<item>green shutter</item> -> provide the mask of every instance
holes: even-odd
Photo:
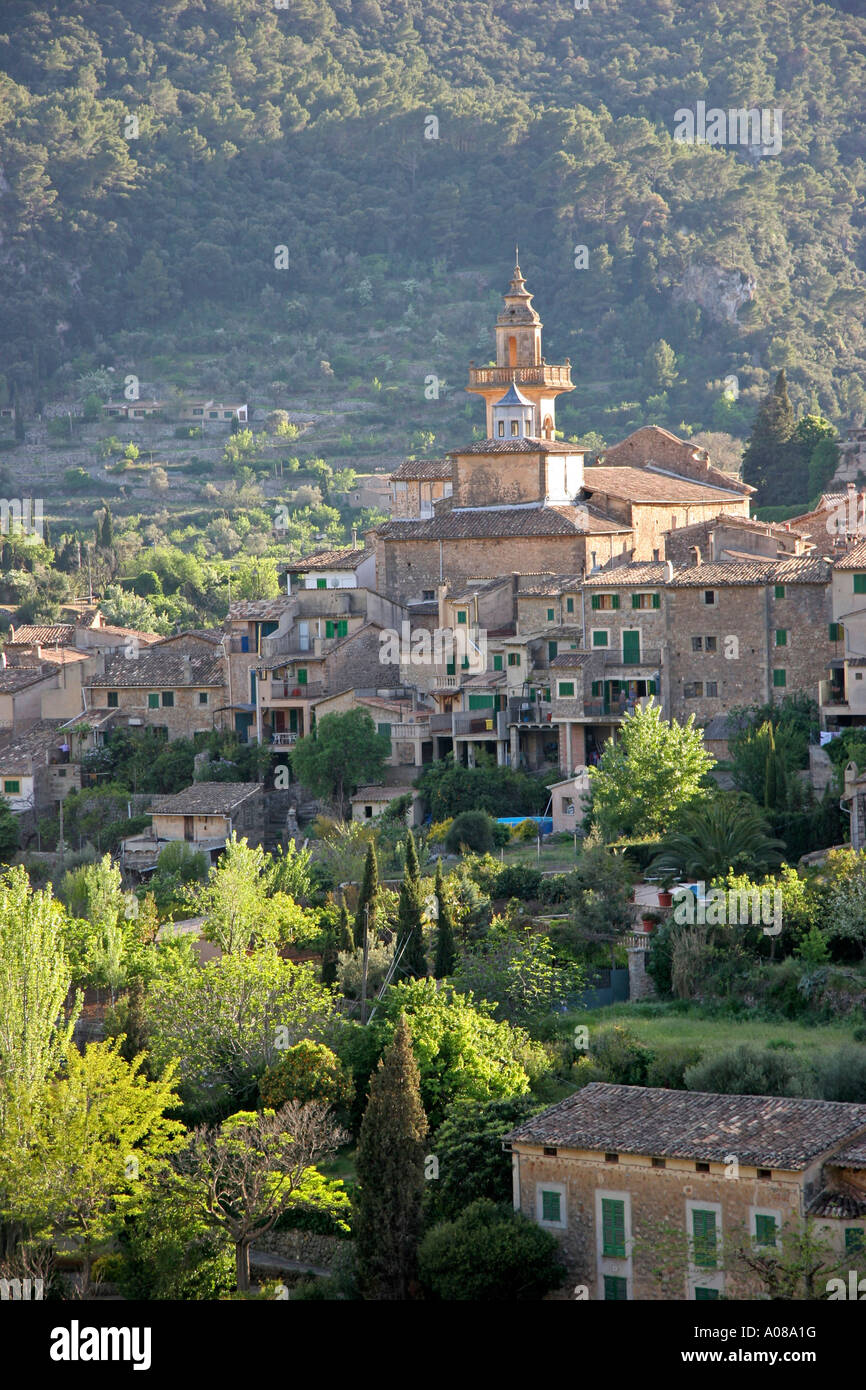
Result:
[[[326,638],[330,639],[334,637],[334,624],[332,620],[326,620]]]
[[[660,593],[653,593],[652,598],[652,609],[660,609]]]
[[[640,609],[640,595],[634,592],[631,596],[631,603],[632,609]]]
[[[316,585],[317,589],[322,590],[327,588],[327,580],[322,578],[317,578]]]
[[[600,607],[600,596],[594,593],[591,597],[591,608],[594,610],[598,610]]]
[[[696,1210],[692,1211],[693,1227],[694,1263],[705,1268],[715,1268],[717,1261],[716,1213],[711,1210]]]
[[[466,610],[458,610],[457,615],[457,620],[458,624],[467,624],[467,614]]]
[[[548,641],[548,660],[552,661],[558,655],[558,643],[555,641]]]
[[[607,1199],[602,1199],[602,1230],[603,1252],[604,1257],[625,1258],[626,1254],[625,1241],[625,1205],[623,1200]]]
[[[627,1301],[627,1278],[616,1276],[604,1275],[604,1301]]]
[[[720,1295],[717,1289],[695,1286],[695,1301],[705,1301],[718,1300]]]
[[[608,632],[605,630],[594,630],[592,636],[592,645],[595,647],[608,647]]]
[[[860,573],[853,576],[853,592],[856,594],[866,594],[866,573]]]
[[[501,653],[495,653],[493,656],[493,671],[503,671],[503,658]]]
[[[773,687],[780,688],[786,687],[786,670],[783,668],[773,670]]]
[[[377,733],[386,737],[390,740],[391,736],[391,726],[389,722],[377,722]]]
[[[602,697],[602,681],[593,681],[591,687],[591,693],[593,698],[598,697]]]
[[[775,1246],[777,1242],[777,1229],[775,1217],[766,1215],[755,1215],[755,1239],[757,1244],[763,1246]]]
[[[337,622],[337,635],[339,638],[346,637],[348,632],[348,620],[344,619]]]
[[[561,1223],[561,1193],[554,1191],[542,1190],[542,1221]]]
[[[560,698],[574,696],[574,682],[570,681],[560,681],[558,685],[558,694]]]
[[[308,673],[306,668],[301,668],[297,670],[297,681],[299,686],[305,686],[308,682]]]
[[[493,694],[469,694],[469,710],[490,708],[494,708],[494,698]]]
[[[620,598],[619,594],[612,594],[612,606],[613,610],[618,610],[620,607]]]
[[[566,608],[568,613],[574,613],[574,598],[568,597],[566,601]]]
[[[155,709],[159,707],[159,693],[148,693],[148,709]]]
[[[554,621],[555,614],[555,610],[551,608],[547,608],[547,621],[551,622]]]
[[[656,681],[652,679],[648,681],[647,685],[648,695],[657,695]]]
[[[446,664],[446,674],[454,676],[456,668],[454,661],[451,661]]]
[[[784,584],[775,584],[774,598],[781,599],[785,597],[785,588]]]
[[[787,645],[787,629],[777,629],[775,632],[775,643],[776,647],[783,647]]]
[[[841,640],[841,624],[835,623],[830,623],[828,629],[829,639],[832,643]]]

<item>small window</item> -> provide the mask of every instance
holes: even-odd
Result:
[[[703,1268],[715,1268],[717,1263],[717,1248],[716,1215],[714,1210],[693,1209],[692,1214],[693,1256],[694,1263]]]
[[[763,1214],[755,1214],[755,1244],[764,1247],[775,1247],[777,1243],[777,1224],[775,1216]]]
[[[505,433],[505,426],[504,421],[499,420],[498,423],[498,437],[504,437]]]
[[[119,703],[119,695],[117,691],[107,691],[107,704],[108,708],[117,708]]]
[[[623,1200],[603,1198],[601,1203],[602,1211],[602,1253],[605,1258],[626,1258],[625,1223],[625,1204]]]
[[[513,420],[510,422],[511,428],[511,436],[519,436],[519,423],[517,420]]]
[[[299,668],[297,671],[297,681],[299,686],[306,686],[308,683],[308,672],[306,668]]]
[[[786,687],[786,670],[783,668],[778,668],[773,670],[773,684],[775,688],[782,688]]]
[[[768,1180],[772,1179],[772,1169],[760,1168],[757,1171],[757,1175],[759,1179]]]
[[[500,653],[493,653],[493,671],[503,671],[503,655]]]
[[[148,694],[148,709],[155,709],[159,708],[159,693],[154,693],[152,692]]]
[[[705,686],[705,693],[708,698],[718,698],[718,683],[714,681],[712,682],[707,682]]]
[[[373,814],[373,809],[372,805],[365,805],[364,812],[365,818],[372,818]]]
[[[593,647],[607,647],[609,644],[609,634],[607,630],[597,629],[592,630],[592,643]]]
[[[619,595],[615,593],[608,593],[604,594],[593,594],[591,598],[591,607],[593,610],[610,611],[618,611],[620,606]]]
[[[162,691],[161,703],[162,702],[162,707],[169,708],[174,706],[174,691]]]
[[[422,590],[422,601],[433,601],[435,598],[435,590]]]
[[[658,609],[660,606],[660,597],[658,593],[636,593],[632,595],[632,609],[637,610],[645,610]]]
[[[558,1191],[542,1190],[542,1221],[560,1224],[561,1220],[561,1195]]]
[[[713,652],[717,651],[717,638],[712,635],[707,635],[704,640],[705,650],[708,652]]]
[[[856,594],[866,594],[866,573],[860,573],[853,576],[853,592]]]
[[[695,1172],[710,1173],[710,1166],[709,1162],[696,1161],[695,1166]]]
[[[716,592],[711,590],[705,590],[703,596],[703,601],[706,606],[716,606]]]
[[[560,698],[573,697],[575,692],[574,689],[574,681],[560,681],[558,684],[558,695]]]
[[[787,629],[775,629],[775,647],[785,647],[787,644]]]
[[[691,639],[691,647],[693,652],[700,652],[703,648],[703,638],[700,636],[693,636]]]
[[[198,704],[201,706],[206,706],[209,701],[209,696],[208,692],[200,691],[198,694]]]
[[[840,641],[842,637],[842,625],[837,623],[830,623],[828,629],[829,640],[832,642]]]
[[[508,652],[508,666],[513,667],[520,666],[521,662],[520,653],[514,652]]]
[[[628,1301],[628,1285],[626,1277],[604,1275],[604,1301]]]
[[[4,779],[3,788],[5,794],[20,794],[20,781],[17,779]]]
[[[707,1301],[718,1300],[720,1296],[718,1289],[706,1287],[696,1286],[694,1291],[695,1301]]]
[[[462,609],[457,611],[457,623],[463,625],[467,624],[467,610]]]
[[[774,587],[774,597],[777,599],[783,599],[785,596],[785,584],[776,584]]]
[[[653,1157],[651,1161],[651,1167],[659,1169],[664,1169],[666,1166],[666,1159],[659,1157]]]
[[[325,590],[327,587],[327,578],[317,578],[316,583],[316,588],[319,590]]]
[[[547,608],[547,622],[553,622],[555,618],[555,610],[551,608]]]
[[[569,614],[574,612],[574,600],[571,596],[566,599],[566,610]]]
[[[703,698],[704,694],[704,686],[703,682],[694,682],[689,684],[684,685],[683,695],[685,699],[692,699]]]
[[[618,1153],[609,1152],[605,1154],[605,1163],[618,1163],[619,1156]]]
[[[456,671],[456,666],[454,661],[451,661],[446,664],[446,674],[451,676],[455,675]]]
[[[543,1152],[545,1156],[556,1156],[558,1151],[556,1147],[544,1147]]]

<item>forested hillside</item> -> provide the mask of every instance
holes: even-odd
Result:
[[[797,412],[819,409],[840,425],[866,411],[866,348],[864,239],[866,19],[808,0],[730,0],[724,4],[648,0],[593,0],[580,12],[568,0],[248,0],[67,0],[60,5],[4,0],[0,18],[0,247],[3,375],[30,410],[91,366],[136,363],[168,374],[183,353],[245,350],[226,379],[252,381],[258,367],[296,386],[321,380],[322,362],[330,364],[335,392],[373,377],[422,401],[426,372],[461,386],[467,357],[489,358],[492,321],[516,242],[543,319],[548,360],[571,356],[579,386],[560,417],[565,429],[613,437],[642,420],[747,434],[758,402],[783,366]],[[755,158],[745,149],[675,143],[675,112],[700,100],[708,106],[782,108],[783,144],[777,157]],[[724,395],[727,375],[738,376],[739,400]],[[588,269],[575,269],[575,246],[587,247]],[[279,246],[287,247],[288,269],[274,266]]]

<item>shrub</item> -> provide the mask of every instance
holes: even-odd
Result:
[[[497,898],[515,898],[523,900],[538,898],[542,877],[540,871],[530,866],[518,865],[511,865],[500,870],[492,886],[492,895]]]
[[[537,823],[533,820],[528,818],[509,828],[509,838],[515,841],[520,842],[531,841],[536,839],[539,833]]]
[[[778,1051],[743,1044],[738,1047],[707,1057],[685,1071],[685,1083],[688,1090],[733,1095],[755,1095],[800,1096],[806,1093],[804,1068],[799,1059]]]
[[[824,1100],[864,1104],[866,1100],[866,1047],[848,1044],[816,1059],[815,1069],[819,1094]],[[855,1039],[858,1032],[863,1033],[861,1028],[855,1031]]]
[[[560,903],[566,901],[569,895],[569,880],[566,874],[557,874],[548,876],[542,876],[537,893],[538,900],[543,904],[547,905]]]
[[[434,844],[439,844],[444,842],[453,823],[453,818],[444,819],[446,820],[431,823],[429,830],[429,843]]]
[[[493,818],[483,811],[464,811],[454,818],[446,836],[445,845],[448,852],[458,854],[465,847],[481,854],[488,853],[494,847]]]
[[[695,1066],[701,1061],[701,1049],[684,1045],[677,1045],[660,1050],[653,1055],[647,1070],[646,1084],[651,1087],[670,1089],[686,1089],[685,1074],[686,1070]]]
[[[604,1071],[606,1079],[614,1084],[642,1085],[646,1084],[647,1070],[652,1057],[651,1051],[643,1046],[634,1034],[621,1024],[598,1031],[591,1039],[590,1050],[592,1060]]]
[[[293,1100],[305,1103],[312,1101],[326,1101],[332,1105],[348,1102],[352,1093],[351,1081],[335,1053],[325,1045],[306,1039],[285,1050],[280,1060],[266,1071],[259,1081],[259,1089],[263,1105],[276,1109]]]
[[[433,1298],[451,1301],[521,1301],[538,1300],[562,1283],[565,1274],[555,1237],[518,1212],[483,1198],[469,1205],[456,1220],[434,1226],[422,1240],[418,1253],[420,1279]]]

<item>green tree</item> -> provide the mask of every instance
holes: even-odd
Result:
[[[8,802],[5,798],[0,797],[0,864],[8,864],[19,845],[20,828],[18,818],[11,809]]]
[[[801,458],[799,450],[791,445],[795,422],[793,410],[788,393],[785,372],[783,368],[777,375],[772,389],[760,405],[751,434],[743,454],[743,479],[759,489],[760,501],[765,504],[783,502],[792,496],[805,498],[806,470],[801,463],[795,478],[791,476],[792,464]]]
[[[664,339],[660,339],[649,345],[644,360],[644,375],[647,386],[653,389],[666,390],[675,384],[678,376],[676,352]]]
[[[403,954],[399,957],[401,974],[414,978],[423,978],[427,976],[428,970],[423,938],[424,907],[422,902],[420,868],[414,837],[410,829],[407,836],[404,875],[400,891],[397,920],[397,950]]]
[[[263,1105],[278,1110],[289,1101],[296,1101],[301,1104],[316,1100],[333,1105],[345,1103],[349,1098],[351,1084],[340,1060],[332,1050],[323,1044],[304,1039],[282,1053],[278,1062],[267,1070],[258,1083]]]
[[[437,1221],[455,1219],[470,1202],[485,1198],[498,1204],[508,1202],[512,1197],[513,1179],[511,1157],[502,1148],[503,1137],[541,1107],[530,1095],[491,1101],[457,1100],[448,1109],[430,1144],[438,1160],[438,1177],[428,1183],[427,1198],[432,1218]]]
[[[366,1299],[405,1300],[414,1294],[424,1186],[424,1147],[428,1126],[420,1095],[419,1074],[407,1020],[402,1014],[370,1085],[370,1094],[361,1128],[356,1165],[360,1185],[356,1230],[356,1254],[359,1284]]]
[[[695,727],[693,714],[685,724],[663,721],[660,708],[652,699],[646,706],[624,717],[620,739],[606,744],[598,765],[590,770],[593,818],[606,836],[627,835],[639,830],[642,836],[649,838],[667,830],[677,813],[685,806],[706,797],[705,778],[715,761],[704,747],[703,731]]]
[[[354,931],[355,945],[359,948],[363,946],[365,931],[372,938],[376,933],[379,890],[378,865],[375,844],[372,840],[368,844],[365,861],[363,877],[356,910]]]
[[[270,1231],[289,1206],[306,1173],[319,1157],[335,1150],[342,1135],[330,1117],[328,1105],[291,1103],[276,1112],[236,1112],[218,1128],[198,1127],[182,1150],[172,1156],[172,1165],[191,1211],[209,1226],[227,1232],[235,1247],[237,1288],[242,1291],[250,1289],[249,1250],[255,1240]]]
[[[704,804],[688,807],[680,816],[676,827],[669,831],[650,867],[652,873],[708,881],[724,877],[730,872],[754,875],[768,872],[780,864],[784,851],[784,843],[771,835],[766,820],[757,806],[741,795],[720,793]]]
[[[314,732],[298,740],[291,753],[293,769],[300,781],[316,795],[334,800],[340,815],[344,815],[347,796],[363,782],[374,783],[381,780],[384,767],[391,750],[390,738],[377,732],[371,716],[364,709],[353,709],[343,713],[328,714],[318,720]]]
[[[457,957],[451,904],[446,894],[440,858],[437,862],[434,890],[437,904],[437,920],[436,951],[433,975],[438,979],[442,979],[452,974],[455,968]]]
[[[219,861],[211,870],[208,883],[193,890],[191,896],[196,912],[205,918],[203,935],[227,954],[245,953],[253,945],[272,938],[267,911],[267,886],[264,876],[267,859],[265,851],[259,846],[253,846],[233,832]]]
[[[419,1269],[422,1281],[433,1297],[445,1301],[536,1301],[563,1283],[566,1273],[556,1238],[518,1211],[482,1198],[471,1204],[452,1221],[433,1227],[425,1236],[419,1250]]]
[[[828,854],[822,870],[822,924],[826,938],[849,944],[866,958],[866,850],[834,849]]]

